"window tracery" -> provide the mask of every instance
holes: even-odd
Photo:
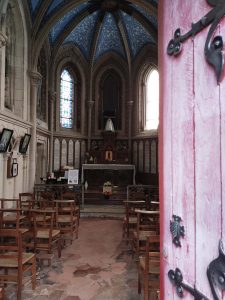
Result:
[[[61,127],[66,128],[72,128],[75,120],[74,119],[75,114],[74,107],[74,97],[75,99],[74,90],[74,79],[72,75],[69,71],[68,69],[63,69],[61,73],[60,86],[60,123]]]

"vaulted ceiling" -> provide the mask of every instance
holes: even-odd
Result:
[[[49,39],[51,47],[53,53],[56,53],[60,46],[71,43],[78,47],[86,59],[95,61],[107,52],[112,51],[116,53],[126,60],[130,60],[134,59],[142,48],[147,44],[157,44],[157,0],[149,0],[141,1],[147,6],[139,5],[138,1],[114,0],[92,0],[88,1],[58,0],[28,0],[33,27],[33,37],[38,40],[45,34]]]

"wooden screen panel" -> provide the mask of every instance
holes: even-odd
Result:
[[[138,157],[137,156],[137,144],[136,140],[133,144],[133,163],[136,167],[137,168]]]
[[[64,138],[61,143],[61,167],[67,165],[67,142]]]
[[[145,149],[144,147],[145,151],[144,149],[145,153],[145,166],[144,164],[145,170],[144,168],[145,173],[149,173],[150,171],[150,144],[148,140],[146,141],[145,142]]]
[[[157,173],[157,145],[155,140],[151,140],[150,153],[151,156],[150,163],[151,161],[150,166],[150,173],[155,174]]]
[[[73,140],[70,139],[68,145],[68,165],[73,166],[74,164],[74,158],[73,160],[74,154],[74,145]]]
[[[59,170],[60,166],[60,144],[59,139],[55,139],[54,142],[54,162],[53,167],[54,165],[54,170]]]
[[[143,140],[139,141],[138,148],[139,149],[138,154],[139,154],[138,161],[138,168],[139,172],[143,172],[143,164],[144,152],[143,141],[141,141]]]
[[[76,140],[75,145],[75,156],[74,154],[75,160],[75,168],[78,169],[79,169],[80,165],[80,141],[78,140]]]
[[[85,162],[84,161],[85,152],[87,151],[86,148],[86,143],[87,142],[83,141],[81,143],[81,162]]]

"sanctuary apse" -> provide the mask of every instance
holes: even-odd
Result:
[[[158,114],[157,103],[151,106],[149,98],[151,93],[148,81],[149,76],[157,69],[157,3],[145,1],[91,1],[48,1],[28,0],[23,2],[15,0],[3,0],[0,4],[1,23],[0,34],[0,89],[1,93],[0,112],[0,132],[5,128],[14,131],[7,151],[0,153],[0,166],[4,171],[0,176],[1,185],[0,192],[2,197],[16,197],[21,191],[32,191],[33,186],[49,173],[61,171],[64,166],[70,166],[81,171],[87,151],[99,163],[110,163],[134,164],[137,171],[137,181],[141,183],[158,182],[158,166],[157,151],[158,145],[157,130]],[[20,144],[26,133],[31,136],[30,142],[25,153],[20,153]],[[112,134],[104,130],[108,118],[112,121],[115,130]],[[18,164],[18,176],[10,176],[13,161]],[[151,123],[155,117],[157,124],[146,128],[149,119]]]

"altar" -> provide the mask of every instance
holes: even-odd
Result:
[[[100,194],[103,186],[105,182],[110,182],[113,187],[119,188],[126,189],[127,185],[135,184],[135,175],[136,171],[135,169],[135,165],[127,164],[83,164],[82,166],[81,181],[83,185],[82,192],[82,203],[84,206],[85,199],[85,195],[86,189],[85,191],[84,182],[88,191],[93,190],[97,191],[98,190]]]

